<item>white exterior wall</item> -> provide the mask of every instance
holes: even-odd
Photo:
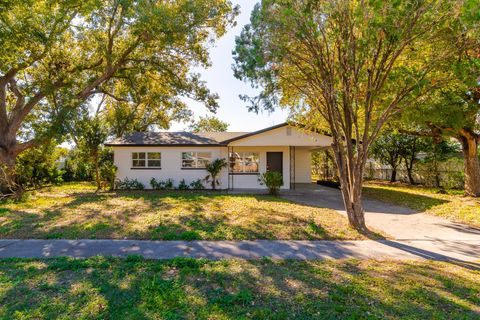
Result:
[[[283,152],[283,178],[284,184],[281,189],[289,189],[290,185],[290,152],[288,146],[274,146],[272,147],[233,147],[233,152],[259,152],[259,172],[260,174],[266,172],[267,158],[267,152]],[[258,181],[259,174],[231,174],[230,177],[230,187],[236,189],[246,189],[251,188],[260,189],[264,189],[267,187],[261,185]]]
[[[117,178],[122,180],[126,178],[137,179],[144,184],[146,188],[150,188],[150,181],[153,176],[158,180],[165,180],[170,178],[175,181],[175,187],[183,178],[188,183],[198,179],[204,179],[208,173],[203,169],[181,169],[181,152],[212,152],[212,159],[221,158],[228,159],[228,150],[232,148],[234,152],[259,152],[259,173],[266,173],[267,152],[283,152],[283,176],[284,184],[281,189],[290,189],[290,146],[296,146],[295,159],[295,183],[311,183],[311,155],[309,149],[316,147],[324,147],[332,145],[332,138],[325,135],[302,131],[294,127],[285,126],[260,133],[230,142],[228,146],[166,146],[162,147],[150,146],[114,146],[114,163],[118,167]],[[262,189],[267,188],[258,183],[258,174],[228,174],[228,169],[224,168],[219,177],[220,182],[219,189],[231,188],[238,189],[258,188]],[[132,152],[161,152],[161,169],[132,169]]]
[[[151,189],[150,181],[153,176],[158,180],[166,180],[170,178],[174,180],[175,186],[178,186],[179,181],[184,179],[188,184],[198,179],[204,179],[207,174],[205,169],[181,169],[182,157],[182,152],[211,152],[213,160],[217,158],[223,158],[227,159],[227,147],[158,147],[152,146],[130,147],[123,146],[121,147],[113,147],[114,153],[114,164],[118,167],[117,178],[121,180],[126,178],[133,179],[137,179],[144,184],[147,189]],[[161,152],[161,169],[143,169],[132,169],[132,152]],[[227,170],[225,167],[221,173],[219,189],[225,189],[228,187]],[[208,188],[210,186],[203,184]]]
[[[295,151],[295,183],[311,183],[311,153],[309,150],[296,148]]]
[[[305,132],[294,127],[285,126],[261,133],[240,139],[229,143],[230,146],[295,146],[299,147],[303,146],[314,147],[324,147],[332,145],[332,138],[328,136],[309,132]]]

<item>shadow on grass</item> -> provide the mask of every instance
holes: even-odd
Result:
[[[294,239],[319,240],[348,239],[349,231],[342,235],[337,231],[330,230],[329,225],[315,220],[313,216],[301,215],[267,204],[290,204],[288,200],[267,195],[227,194],[223,192],[195,191],[180,192],[176,191],[122,191],[99,193],[79,191],[70,193],[67,202],[49,204],[31,209],[39,211],[34,213],[26,209],[22,209],[21,202],[17,209],[2,208],[0,215],[5,218],[0,228],[0,238],[91,239],[121,238],[155,240],[221,240]],[[251,203],[251,217],[248,212],[243,212],[237,216],[228,209],[232,208],[223,204],[222,199],[234,199],[235,210],[243,210],[246,203],[237,200],[256,201],[261,205],[255,206],[256,202]],[[145,228],[136,228],[139,223],[145,223]],[[29,207],[36,202],[27,202],[25,207]],[[375,235],[374,239],[380,239],[381,235]]]
[[[62,258],[41,261],[19,260],[0,260],[0,280],[3,290],[0,294],[0,318],[31,316],[38,318],[141,319],[218,319],[374,319],[395,318],[428,319],[478,319],[480,286],[475,280],[475,272],[445,263],[358,261],[351,260],[335,261],[274,261],[267,259],[252,261],[225,260],[216,262],[190,259],[176,259],[165,261],[151,261],[132,256],[124,260],[98,257],[82,260]]]
[[[448,200],[440,199],[423,195],[417,194],[396,190],[387,189],[374,187],[364,186],[363,189],[363,193],[365,197],[407,207],[419,211],[424,211],[436,206],[444,204],[449,202]]]

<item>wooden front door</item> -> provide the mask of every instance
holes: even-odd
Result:
[[[276,171],[283,175],[283,152],[267,152],[267,168],[266,166],[267,171]]]

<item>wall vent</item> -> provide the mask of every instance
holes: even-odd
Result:
[[[286,130],[286,134],[287,136],[291,136],[292,132],[292,128],[291,127],[287,127]]]

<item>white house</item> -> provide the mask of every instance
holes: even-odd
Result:
[[[144,184],[146,188],[150,188],[150,181],[152,177],[161,180],[173,179],[177,185],[183,178],[188,183],[206,177],[205,163],[218,158],[228,159],[229,165],[221,172],[219,189],[237,189],[266,188],[258,183],[258,174],[268,171],[277,171],[282,173],[284,182],[283,189],[293,189],[296,183],[311,183],[311,160],[310,153],[314,150],[329,147],[332,143],[332,137],[304,130],[286,123],[253,132],[203,132],[199,133],[183,132],[163,132],[135,133],[106,144],[114,149],[114,163],[118,167],[117,178],[122,180],[126,178],[136,179]]]

